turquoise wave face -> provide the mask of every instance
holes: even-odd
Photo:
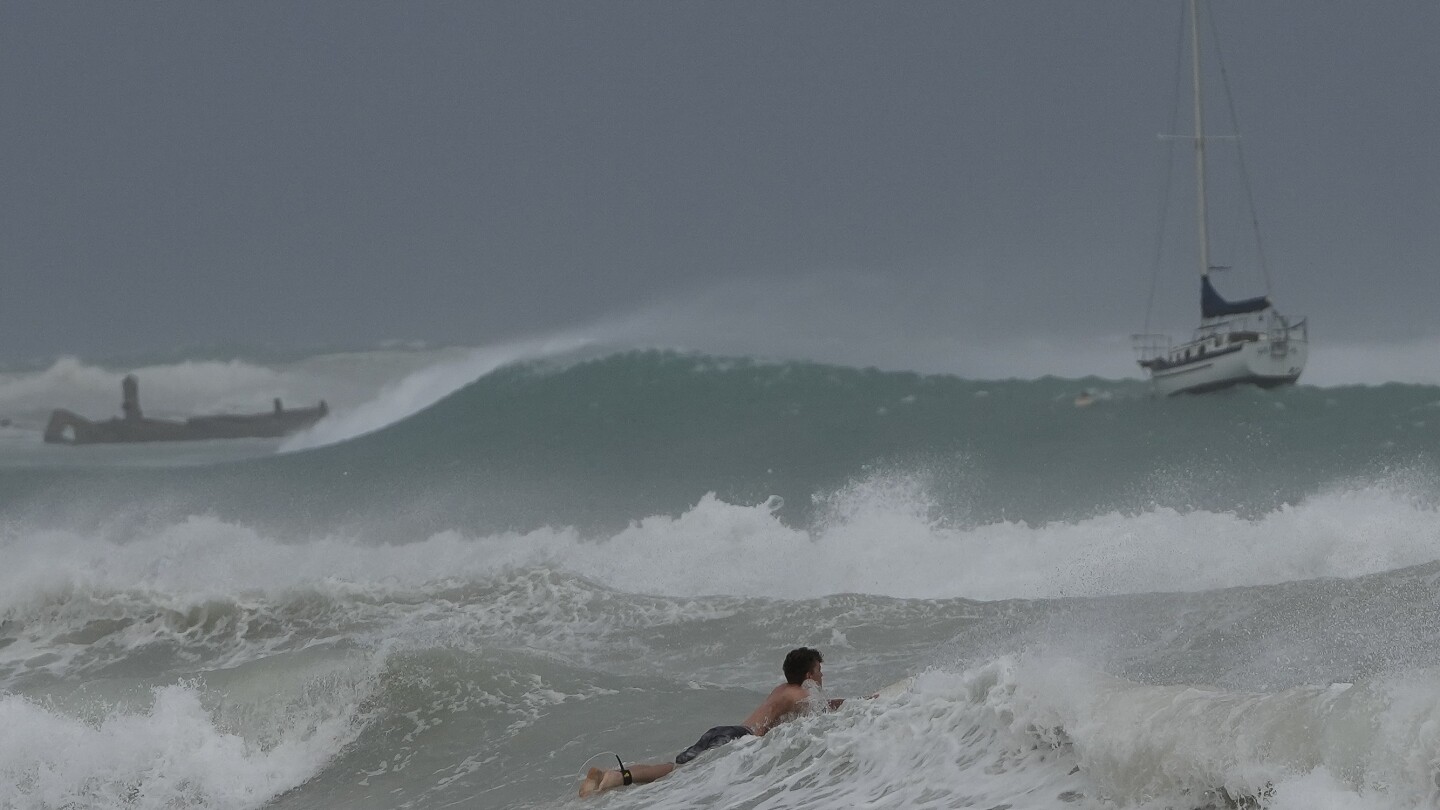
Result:
[[[1440,449],[1440,388],[1408,385],[1322,389],[1303,386],[1266,392],[1247,389],[1200,397],[1154,400],[1142,383],[1089,380],[973,381],[947,376],[649,351],[621,353],[577,362],[537,361],[501,367],[409,418],[337,445],[274,457],[181,471],[85,469],[0,474],[0,493],[20,509],[54,511],[80,519],[139,502],[181,513],[331,525],[351,522],[435,530],[459,525],[486,530],[554,525],[611,526],[654,514],[677,514],[711,491],[730,503],[760,503],[778,495],[782,519],[795,526],[815,520],[832,494],[861,481],[892,474],[922,480],[933,519],[962,524],[1015,520],[1037,523],[1160,507],[1258,514],[1326,489],[1382,479],[1418,493],[1432,492]]]

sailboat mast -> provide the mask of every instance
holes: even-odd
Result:
[[[1201,86],[1201,70],[1200,27],[1198,13],[1198,0],[1189,0],[1189,11],[1191,30],[1194,134],[1197,205],[1198,253],[1202,278],[1207,276],[1210,265],[1209,259],[1206,190],[1204,119],[1203,98]]]

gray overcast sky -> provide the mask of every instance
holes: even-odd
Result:
[[[469,345],[676,301],[719,300],[710,316],[745,323],[745,296],[706,298],[714,286],[779,291],[799,329],[895,328],[921,339],[1006,332],[1061,338],[1127,334],[1141,328],[1155,245],[1164,147],[1156,138],[1170,122],[1180,9],[1178,2],[1035,0],[931,2],[345,2],[199,3],[3,2],[0,17],[0,357],[13,359],[69,352],[103,356],[193,344],[360,344],[394,338]],[[1278,300],[1286,312],[1310,316],[1314,340],[1396,340],[1440,334],[1440,3],[1430,0],[1355,2],[1220,0],[1212,8],[1233,87]],[[1194,326],[1196,285],[1185,276],[1162,318],[1179,330]]]

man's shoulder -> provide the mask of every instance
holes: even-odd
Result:
[[[809,697],[809,692],[802,686],[786,682],[779,685],[771,692],[771,698],[781,698],[793,701],[798,701],[803,700]]]

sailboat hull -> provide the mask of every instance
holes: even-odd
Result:
[[[1264,388],[1271,388],[1295,383],[1303,372],[1308,356],[1308,344],[1303,340],[1292,339],[1275,343],[1263,338],[1240,346],[1220,354],[1204,355],[1151,368],[1151,377],[1156,393],[1167,396],[1188,393],[1205,393],[1242,385],[1253,385]],[[1183,350],[1175,355],[1183,357]]]

